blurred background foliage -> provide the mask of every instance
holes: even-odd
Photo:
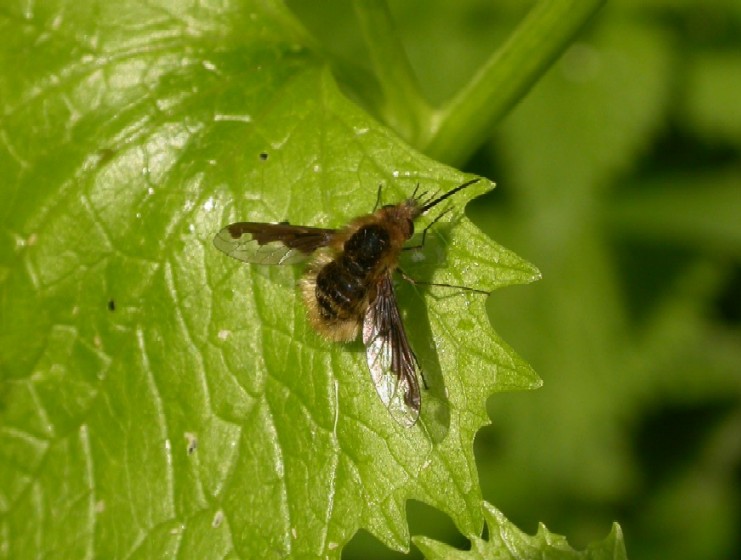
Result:
[[[493,424],[479,434],[476,450],[484,496],[522,529],[532,533],[540,521],[579,548],[606,535],[614,519],[623,526],[629,558],[717,559],[741,557],[741,3],[736,0],[624,0],[609,2],[564,55],[505,120],[492,129],[491,138],[462,169],[492,178],[499,188],[470,205],[467,212],[489,235],[541,268],[543,281],[492,295],[488,303],[493,326],[543,376],[545,387],[533,393],[495,395],[489,402]],[[510,33],[532,4],[513,0],[414,1],[396,0],[389,2],[412,64],[429,99],[438,104],[459,89]],[[293,0],[288,4],[342,67],[370,68],[349,2]],[[409,504],[411,530],[464,546],[450,521],[425,505]],[[344,557],[398,557],[360,533],[345,550]]]

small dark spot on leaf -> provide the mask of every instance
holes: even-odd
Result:
[[[98,167],[101,167],[113,159],[117,152],[116,150],[109,148],[102,148],[94,152],[98,159],[96,163]]]
[[[109,299],[107,306],[109,311],[113,312],[116,308],[115,300],[111,298],[112,299]]]
[[[266,152],[261,152],[259,155],[260,160],[265,161],[269,158],[269,154]]]
[[[190,432],[186,432],[185,435],[187,446],[186,450],[188,455],[192,455],[196,451],[198,444],[198,440],[196,434]]]
[[[214,517],[212,521],[212,528],[216,528],[220,527],[223,522],[224,516],[224,514],[222,510],[218,510],[217,512],[216,510]]]

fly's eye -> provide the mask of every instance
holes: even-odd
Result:
[[[406,220],[408,221],[409,237],[411,237],[414,233],[414,225],[413,220]]]

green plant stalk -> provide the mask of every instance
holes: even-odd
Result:
[[[417,143],[427,122],[429,122],[432,111],[422,93],[399,36],[387,4],[384,0],[355,0],[354,7],[369,53],[375,74],[381,88],[384,100],[380,112],[386,124],[393,128],[400,136],[413,145]]]
[[[444,106],[431,113],[425,136],[420,138],[416,146],[429,156],[453,165],[460,165],[489,137],[494,126],[525,94],[569,45],[576,35],[605,2],[605,0],[541,0],[528,14],[506,42],[485,64],[466,86]]]

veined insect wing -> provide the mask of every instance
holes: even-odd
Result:
[[[295,226],[285,223],[238,222],[225,227],[215,236],[213,241],[216,248],[235,259],[248,263],[270,265],[283,265],[303,262],[317,249],[329,243],[337,230],[304,226]]]
[[[377,297],[370,305],[364,318],[362,331],[363,341],[366,347],[366,359],[371,378],[379,397],[393,418],[403,426],[410,427],[415,424],[419,416],[421,401],[419,382],[420,373],[416,358],[408,341],[396,300],[390,276],[386,275],[379,283]]]

